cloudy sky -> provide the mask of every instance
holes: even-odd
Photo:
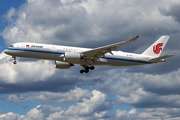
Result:
[[[73,119],[71,120],[83,119],[92,120],[96,119],[113,120],[125,120],[144,119],[180,120],[180,66],[179,62],[180,58],[180,12],[180,0],[50,0],[1,0],[0,5],[0,61],[0,120],[10,119],[13,120],[32,120],[36,119],[40,120]],[[4,54],[3,50],[11,44],[18,42],[33,42],[94,48],[130,39],[141,32],[143,33],[138,40],[118,48],[119,50],[136,53],[141,53],[162,35],[169,35],[170,38],[162,54],[163,55],[170,54],[174,54],[175,56],[167,59],[166,63],[161,63],[149,65],[130,67],[99,67],[87,74],[79,74],[81,67],[77,65],[67,70],[62,70],[56,69],[53,61],[17,58],[18,64],[14,65],[12,57]]]

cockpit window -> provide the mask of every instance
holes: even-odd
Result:
[[[14,47],[14,45],[10,45],[9,47]]]

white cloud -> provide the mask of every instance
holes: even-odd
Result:
[[[42,106],[38,106],[35,108],[30,110],[27,114],[27,118],[30,119],[34,119],[43,120],[43,116],[44,117],[42,112],[40,112],[42,111],[38,109]]]
[[[21,41],[38,42],[60,44],[71,45],[72,41],[77,45],[83,44],[87,46],[87,42],[89,43],[94,41],[98,43],[99,42],[108,42],[108,40],[123,40],[142,31],[148,32],[151,31],[160,32],[160,29],[173,30],[170,26],[179,30],[176,23],[170,17],[164,16],[159,12],[158,7],[162,1],[156,1],[156,3],[149,1],[141,2],[137,0],[129,2],[127,1],[105,1],[93,0],[71,1],[66,1],[66,3],[62,1],[49,1],[43,0],[41,1],[28,1],[28,4],[24,4],[17,12],[17,18],[15,18],[14,26],[11,24],[4,30],[3,35],[4,38],[8,44]],[[130,31],[132,34],[128,35]],[[168,3],[169,1],[165,1]]]
[[[80,88],[75,88],[74,90],[70,90],[70,91],[64,93],[58,92],[38,92],[32,93],[16,94],[11,94],[7,97],[3,99],[5,99],[12,102],[35,102],[37,101],[41,103],[64,103],[64,104],[80,102],[84,99],[86,98],[90,98],[91,94],[88,90],[84,90]]]
[[[31,109],[25,116],[21,116],[17,114],[11,112],[6,114],[2,114],[1,113],[0,118],[5,119],[13,118],[12,119],[12,120],[16,119],[20,119],[24,118],[32,120],[35,119],[42,120],[46,119],[50,120],[55,119],[73,119],[85,118],[89,119],[98,118],[102,118],[106,116],[108,112],[107,108],[111,107],[111,103],[106,99],[106,95],[97,90],[93,90],[92,92],[92,96],[89,98],[83,98],[83,101],[81,102],[77,102],[77,105],[72,105],[67,109],[65,109],[61,107],[56,107],[43,105],[39,105],[35,108]]]
[[[101,118],[105,117],[106,114],[107,116],[108,111],[103,111],[99,113],[94,113],[95,118]]]
[[[99,109],[97,108],[104,106],[104,107],[108,106],[109,103],[106,103],[106,95],[100,92],[101,91],[93,90],[92,92],[93,96],[89,99],[83,99],[83,103],[77,103],[77,106],[74,105],[70,106],[64,114],[69,115],[88,115],[96,111],[97,110]]]
[[[86,119],[86,120],[99,119],[110,120],[108,119],[120,120],[118,119],[125,120],[132,120],[141,119],[145,120],[152,119],[156,120],[160,119],[171,120],[179,120],[180,116],[179,115],[180,109],[178,108],[153,108],[145,109],[141,112],[139,112],[134,108],[128,111],[126,110],[117,109],[115,115],[111,115],[111,118],[109,118],[110,116],[105,117],[106,114],[107,116],[107,111],[103,111],[98,114],[99,113],[95,113],[95,116],[91,115],[82,116],[78,114],[67,114],[69,115],[64,114],[69,108],[67,110],[62,108],[63,107],[57,107],[42,105],[40,105],[35,108],[31,109],[30,111],[25,114],[27,115],[21,115],[21,116],[18,114],[10,112],[6,114],[1,114],[0,116],[0,120],[10,120],[8,119],[15,120],[35,120],[33,119],[43,120],[47,119],[48,120],[58,120],[69,119],[73,120]]]
[[[8,22],[12,22],[13,18],[11,17],[15,16],[16,12],[16,9],[12,7],[11,7],[9,11],[7,12],[8,13],[3,16]]]
[[[179,82],[180,74],[180,69],[177,71],[171,72],[167,74],[155,75],[151,74],[137,73],[129,73],[125,71],[121,73],[120,74],[120,70],[114,70],[113,76],[106,76],[106,80],[103,78],[105,80],[104,83],[98,83],[91,87],[107,93],[111,94],[117,97],[118,103],[121,105],[129,105],[140,108],[144,108],[151,107],[149,108],[162,107],[175,107],[175,108],[180,106],[180,97],[179,86],[180,80]],[[111,73],[110,70],[105,73]]]
[[[11,112],[10,112],[6,114],[0,114],[0,120],[29,120],[23,115],[20,116],[19,114],[18,114]]]
[[[1,60],[0,69],[0,80],[1,82],[10,83],[14,83],[21,82],[21,83],[25,82],[29,82],[29,83],[37,81],[45,81],[53,75],[54,75],[55,71],[54,66],[51,61],[48,61],[42,60],[30,62],[31,61],[20,62],[16,65],[12,64],[13,58],[9,56],[6,55],[2,52],[0,55]],[[8,76],[7,74],[8,72]]]
[[[155,108],[157,109],[153,108],[145,109],[141,112],[136,112],[138,111],[134,108],[133,108],[129,111],[123,110],[123,111],[119,109],[117,110],[116,111],[116,119],[127,120],[142,119],[148,119],[146,120],[152,119],[156,120],[160,119],[171,120],[178,120],[180,118],[178,114],[178,113],[180,109],[178,108],[179,109],[169,108]],[[136,111],[133,115],[131,112],[132,110],[135,111]]]

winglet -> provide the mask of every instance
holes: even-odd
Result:
[[[125,41],[126,44],[132,41],[137,40],[135,39],[139,38],[142,33],[140,33],[131,39],[127,41]],[[126,43],[126,42],[127,42],[127,43]]]
[[[143,33],[139,33],[136,37],[136,40],[141,34]]]
[[[123,45],[136,40],[138,37],[139,39],[139,36],[143,33],[141,33],[137,35],[131,39],[120,43],[122,45]],[[118,44],[117,42],[116,44]]]

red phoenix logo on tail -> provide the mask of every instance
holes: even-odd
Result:
[[[162,50],[162,48],[161,48],[163,45],[163,43],[159,43],[159,44],[153,46],[153,50],[155,54],[159,54]]]

